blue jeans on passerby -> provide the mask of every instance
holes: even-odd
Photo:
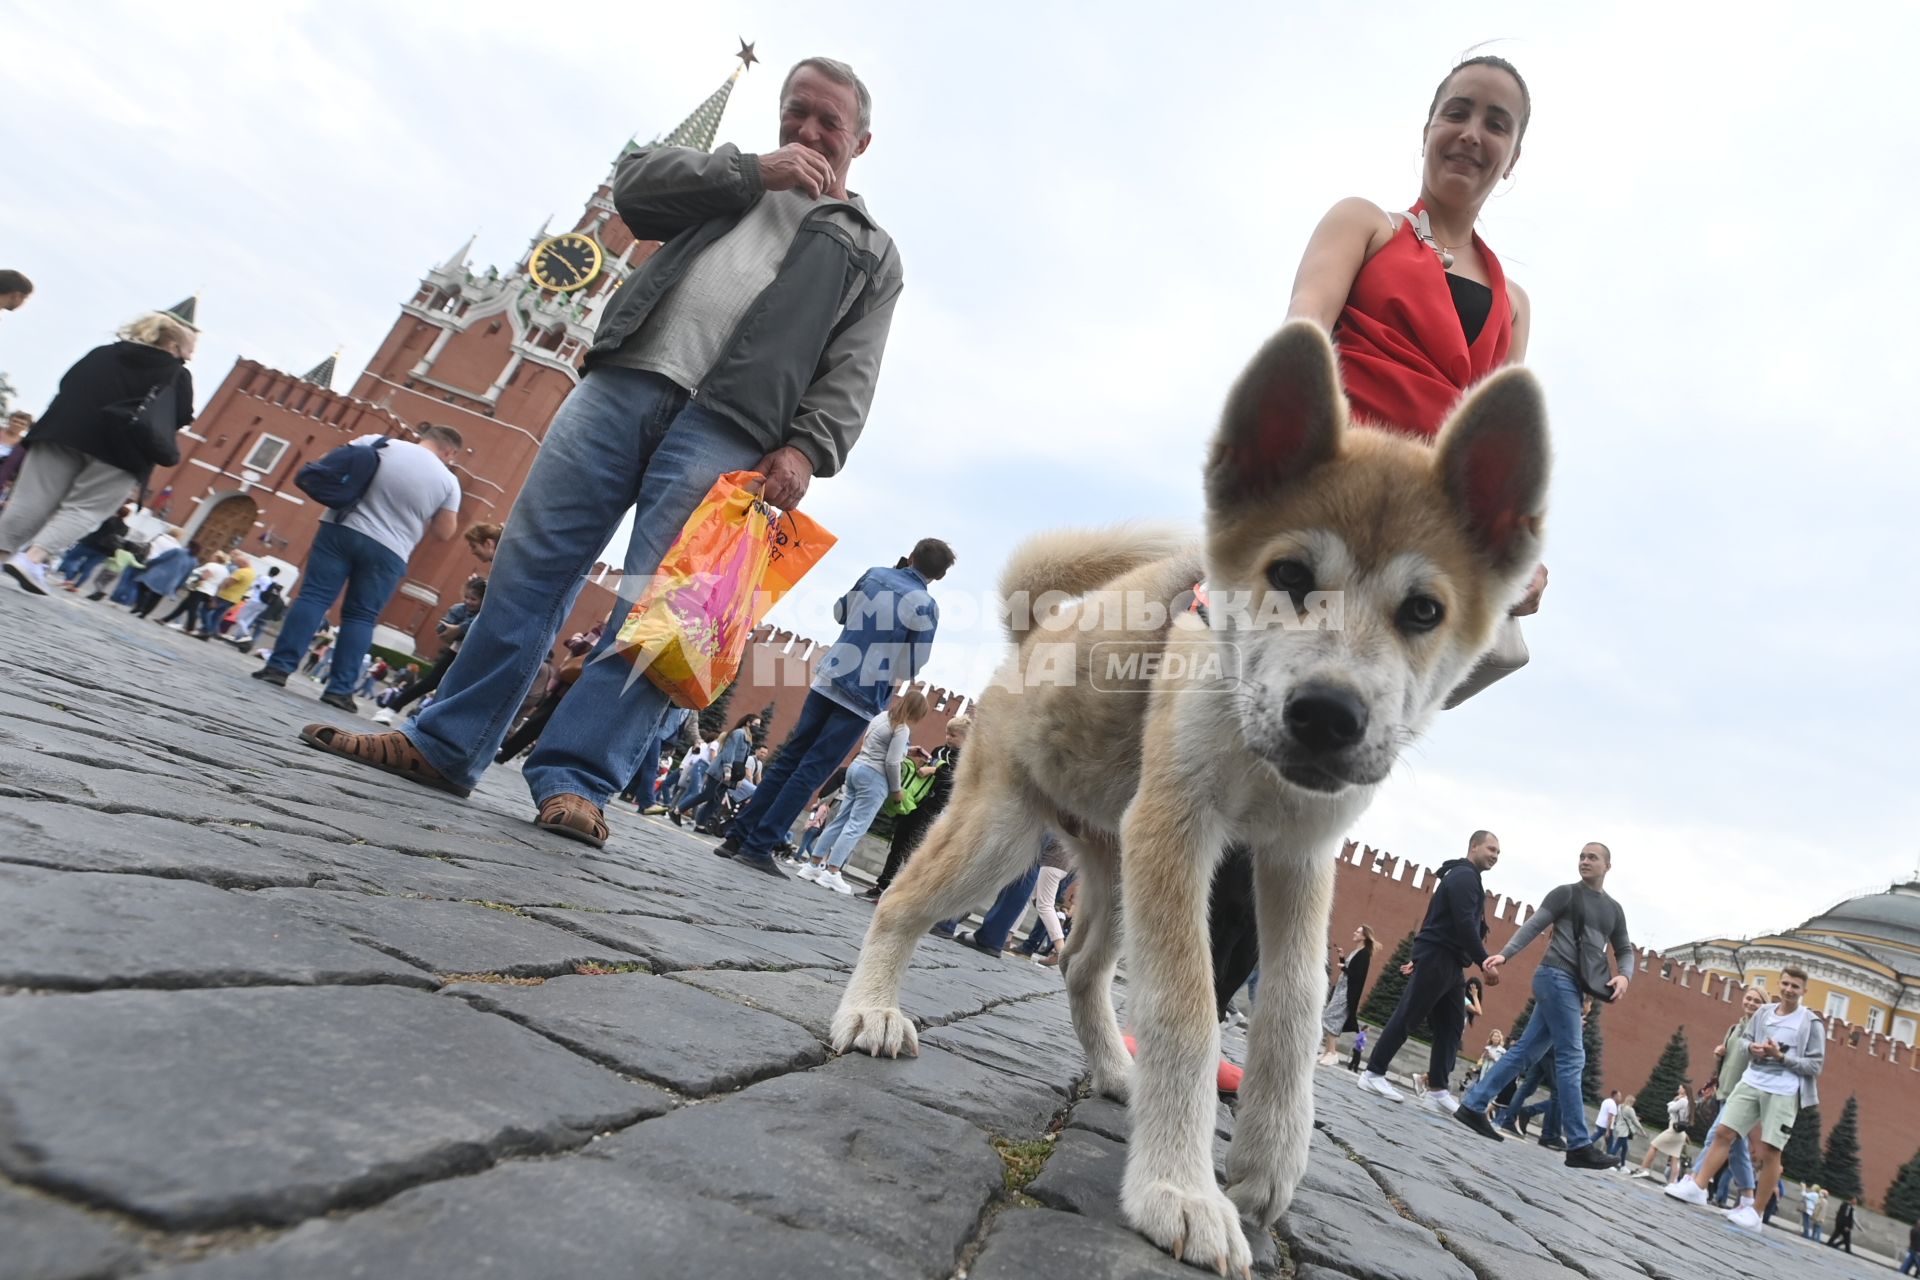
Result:
[[[1554,1069],[1554,1061],[1544,1054],[1527,1071],[1515,1088],[1508,1102],[1494,1118],[1497,1125],[1519,1129],[1521,1121],[1544,1114],[1551,1107],[1551,1099],[1529,1106],[1527,1100],[1535,1091],[1542,1087]],[[1548,1131],[1543,1126],[1542,1137]]]
[[[58,567],[59,575],[69,582],[79,582],[85,579],[108,558],[108,553],[77,543],[63,555]]]
[[[709,761],[701,759],[684,768],[681,784],[677,792],[669,803],[671,809],[684,809],[704,786],[705,777],[711,766]]]
[[[890,793],[887,778],[881,770],[863,762],[856,762],[848,768],[843,797],[837,811],[822,835],[821,844],[827,851],[823,863],[830,868],[839,868],[847,862]]]
[[[492,762],[586,578],[631,507],[634,513],[619,596],[602,638],[526,761],[522,772],[535,801],[570,793],[601,805],[632,777],[637,759],[668,706],[666,694],[612,649],[631,603],[644,591],[684,524],[721,474],[754,467],[767,451],[739,427],[695,404],[670,380],[648,372],[601,365],[588,371],[555,416],[505,527],[493,562],[486,602],[442,680],[435,701],[401,729],[438,772],[458,785],[472,786]]]
[[[1628,1150],[1630,1140],[1627,1136],[1617,1135],[1608,1142],[1607,1154],[1617,1160],[1624,1160]]]
[[[1904,1276],[1912,1274],[1920,1277],[1920,1250],[1909,1249],[1900,1267],[1900,1274]]]
[[[1723,1198],[1723,1188],[1728,1187],[1753,1191],[1756,1186],[1755,1172],[1746,1135],[1736,1134],[1726,1161],[1711,1190],[1711,1198],[1716,1201]],[[1711,1129],[1693,1167],[1697,1171],[1703,1162],[1715,1139]],[[1724,1127],[1720,1121],[1716,1120],[1713,1130]]]
[[[405,561],[380,542],[360,532],[332,522],[320,523],[296,596],[285,617],[265,667],[286,674],[294,672],[334,602],[344,592],[339,630],[328,654],[331,664],[327,693],[350,696],[369,646],[375,623],[405,573]]]
[[[764,856],[781,842],[808,801],[863,735],[871,721],[814,690],[808,694],[793,728],[765,770],[761,785],[730,825],[726,839],[747,855]],[[843,798],[840,808],[844,814],[848,802]]]
[[[1542,964],[1536,971],[1531,985],[1536,1008],[1521,1038],[1467,1094],[1461,1105],[1482,1111],[1503,1088],[1533,1066],[1551,1046],[1555,1052],[1556,1107],[1561,1133],[1569,1152],[1591,1144],[1581,1097],[1581,1073],[1585,1063],[1582,1037],[1581,994],[1573,974]]]
[[[974,935],[977,944],[990,950],[1002,950],[1013,927],[1019,922],[1030,902],[1041,868],[1037,858],[1034,865],[1004,886],[988,910]],[[934,929],[951,938],[963,916],[938,923]]]

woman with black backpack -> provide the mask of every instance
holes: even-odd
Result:
[[[26,591],[45,596],[51,552],[62,552],[136,494],[155,465],[174,465],[180,457],[174,435],[193,420],[192,380],[185,366],[193,354],[198,332],[179,315],[153,312],[120,330],[118,342],[95,348],[68,370],[52,403],[21,443],[27,453],[0,521],[0,567]]]

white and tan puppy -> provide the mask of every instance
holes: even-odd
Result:
[[[902,976],[926,927],[980,902],[1033,863],[1042,829],[1064,834],[1082,875],[1079,915],[1064,958],[1074,1023],[1099,1092],[1130,1101],[1132,1133],[1122,1199],[1130,1223],[1177,1257],[1226,1272],[1250,1267],[1242,1215],[1264,1229],[1286,1209],[1306,1163],[1336,841],[1351,829],[1376,787],[1483,653],[1538,562],[1549,460],[1542,396],[1525,370],[1499,372],[1469,395],[1432,445],[1349,425],[1331,346],[1318,326],[1297,321],[1268,342],[1231,392],[1205,471],[1205,543],[1136,528],[1040,536],[1020,549],[1003,575],[1017,649],[979,705],[951,803],[879,905],[832,1028],[835,1047],[888,1056],[917,1049],[914,1027],[897,1005]],[[1225,1193],[1215,1182],[1211,1153],[1218,1044],[1207,923],[1209,883],[1220,850],[1231,841],[1253,849],[1262,976]],[[1125,916],[1130,1020],[1139,1055],[1130,1065],[1110,997]],[[1210,600],[1205,619],[1184,607],[1202,577]]]

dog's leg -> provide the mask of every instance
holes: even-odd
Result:
[[[990,794],[956,795],[877,905],[861,954],[831,1025],[832,1044],[838,1053],[856,1049],[878,1057],[917,1053],[917,1032],[899,1007],[899,989],[917,943],[935,921],[948,918],[988,898],[1036,859],[1043,820],[1001,790]]]
[[[1334,862],[1311,848],[1274,849],[1257,849],[1254,858],[1255,893],[1259,926],[1261,979],[1249,1029],[1248,1061],[1227,1162],[1228,1191],[1244,1215],[1263,1228],[1275,1221],[1285,1210],[1306,1167],[1313,1115],[1313,1059],[1320,1040],[1326,938],[1334,885]]]
[[[1071,1007],[1073,1025],[1090,1064],[1093,1091],[1121,1102],[1127,1101],[1131,1062],[1122,1042],[1112,1000],[1112,982],[1119,955],[1120,917],[1117,900],[1120,851],[1116,844],[1101,835],[1069,841],[1075,851],[1079,882],[1075,927],[1064,948],[1062,963]]]
[[[1165,759],[1154,761],[1152,725],[1142,790],[1128,811],[1122,835],[1126,866],[1121,888],[1127,940],[1130,1021],[1138,1046],[1131,1087],[1132,1128],[1122,1193],[1122,1208],[1129,1222],[1149,1239],[1187,1262],[1245,1274],[1252,1258],[1235,1206],[1215,1182],[1212,1157],[1219,1030],[1216,1022],[1208,934],[1209,885],[1224,833],[1216,817],[1197,805],[1192,786]]]

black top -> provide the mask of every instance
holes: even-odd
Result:
[[[1483,943],[1488,930],[1484,915],[1485,901],[1480,872],[1468,859],[1448,860],[1438,868],[1439,881],[1416,939],[1416,952],[1430,948],[1439,950],[1464,966],[1479,964],[1488,957]]]
[[[1446,277],[1455,310],[1460,320],[1466,341],[1470,345],[1476,341],[1490,315],[1493,302],[1493,293],[1490,287],[1479,282],[1448,272]]]
[[[129,529],[127,523],[116,513],[105,520],[93,531],[79,540],[81,545],[109,555],[118,550]]]
[[[158,348],[125,340],[94,349],[68,370],[45,414],[33,425],[26,438],[27,444],[60,444],[134,474],[142,483],[155,465],[171,465],[180,459],[176,448],[170,457],[155,456],[140,432],[108,417],[107,407],[144,397],[155,388],[171,384],[175,389],[177,428],[187,426],[193,418],[191,377],[180,358]]]

